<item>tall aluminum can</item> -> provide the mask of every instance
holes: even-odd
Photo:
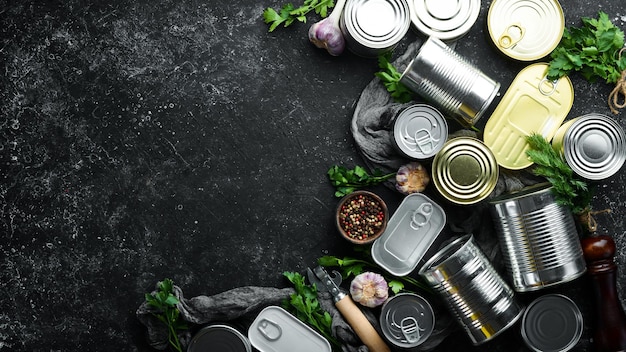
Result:
[[[413,91],[432,103],[446,115],[456,118],[464,125],[474,125],[482,116],[498,92],[501,85],[486,75],[464,58],[449,47],[439,39],[431,36],[420,47],[414,59],[410,62],[400,78],[400,82]]]
[[[466,235],[453,241],[438,252],[420,269],[419,273],[426,281],[444,300],[450,312],[456,317],[457,321],[463,328],[474,345],[479,345],[490,340],[514,324],[522,316],[523,308],[514,297],[514,292],[498,273],[481,250],[475,243],[472,235]]]
[[[352,0],[347,1],[340,18],[339,25],[349,50],[360,56],[372,58],[394,49],[410,28],[410,9],[406,0]]]
[[[503,257],[514,288],[518,292],[534,291],[576,279],[586,272],[586,265],[572,213],[569,209],[556,203],[551,184],[541,183],[511,194],[507,194],[490,200],[490,208]]]
[[[568,121],[558,129],[552,141],[553,148],[563,156],[567,163],[577,175],[589,180],[601,180],[612,176],[620,170],[626,160],[626,134],[620,125],[613,119],[605,115],[593,113],[581,116]]]

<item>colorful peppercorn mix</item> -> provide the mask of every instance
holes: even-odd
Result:
[[[349,238],[356,240],[365,241],[370,237],[376,235],[383,228],[385,213],[383,207],[378,200],[369,195],[364,194],[360,194],[348,200],[341,206],[339,213],[339,224]]]

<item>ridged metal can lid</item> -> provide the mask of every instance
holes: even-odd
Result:
[[[414,104],[401,111],[397,116],[394,122],[393,137],[396,145],[400,151],[408,157],[414,159],[426,159],[435,155],[443,146],[447,139],[448,131],[448,125],[443,115],[435,108],[429,105],[423,104]]]
[[[432,166],[432,179],[435,186],[444,197],[454,203],[465,205],[474,204],[484,199],[491,194],[495,187],[498,179],[499,171],[495,157],[490,149],[478,139],[471,137],[457,137],[446,142],[443,147],[435,156]]]
[[[533,61],[545,57],[553,51],[561,40],[565,25],[564,14],[558,0],[494,0],[490,6],[487,18],[488,32],[495,46],[504,54],[514,59],[522,61]]]
[[[481,0],[409,0],[409,4],[411,9],[411,20],[415,28],[420,32],[427,36],[432,36],[445,41],[451,41],[459,38],[468,32],[474,24],[479,16],[481,4]]]
[[[248,339],[240,332],[231,326],[218,324],[215,324],[204,327],[195,334],[188,347],[187,351],[192,352],[201,352],[209,350],[216,350],[226,352],[251,352],[252,348]]]
[[[583,328],[583,320],[582,313],[573,301],[564,295],[556,294],[548,294],[535,299],[526,309],[523,316],[521,330],[522,336],[528,347],[537,352],[561,352],[570,351],[578,342],[582,334]]]
[[[393,49],[406,34],[410,26],[410,13],[409,6],[406,0],[350,0],[345,4],[340,22],[340,26],[350,50],[359,55],[367,57],[374,57],[382,53]]]
[[[591,180],[599,180],[608,178],[618,172],[626,160],[626,135],[621,126],[614,120],[607,116],[599,114],[590,114],[579,117],[570,126],[565,134],[563,142],[563,152],[565,160],[575,173],[584,178]]]
[[[380,317],[380,325],[384,335],[393,345],[403,348],[412,348],[418,346],[428,339],[434,329],[435,321],[434,311],[428,301],[419,295],[411,293],[402,293],[389,298],[382,306]]]

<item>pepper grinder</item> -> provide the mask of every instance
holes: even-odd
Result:
[[[594,342],[597,352],[626,352],[626,315],[619,299],[616,283],[617,266],[613,259],[616,251],[615,243],[610,236],[599,235],[582,239],[582,246],[585,258],[587,262],[588,272],[592,280],[596,305],[596,324],[594,334]]]

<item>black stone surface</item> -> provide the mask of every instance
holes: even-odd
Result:
[[[333,223],[334,195],[325,173],[332,164],[351,166],[363,163],[348,131],[353,105],[377,69],[375,61],[349,54],[334,58],[307,42],[308,25],[298,24],[269,34],[260,14],[267,7],[279,8],[283,2],[168,0],[142,1],[0,1],[0,148],[2,175],[0,191],[0,351],[150,351],[134,312],[158,280],[169,277],[185,290],[186,296],[211,295],[242,285],[286,286],[282,271],[302,271],[323,254],[343,255],[352,248],[339,238]],[[599,232],[613,235],[618,245],[619,285],[623,303],[626,280],[626,241],[624,171],[599,184],[593,202],[595,209],[611,208],[614,212],[598,216]],[[503,86],[502,93],[524,64],[500,56],[488,42],[485,21],[490,1],[483,1],[479,21],[455,48]],[[595,16],[598,10],[606,11],[617,26],[626,28],[626,10],[619,0],[570,0],[562,2],[567,25],[579,25],[580,16]],[[574,75],[575,102],[569,118],[591,112],[610,114],[605,100],[612,87],[602,83],[590,84]],[[485,345],[473,348],[460,330],[447,339],[437,351],[526,351],[515,328]],[[590,319],[588,283],[583,279],[541,292],[565,292],[581,306],[587,323]],[[374,188],[394,211],[402,197],[384,187]],[[588,323],[577,350],[588,351],[592,323]],[[419,36],[411,32],[398,47],[399,52]],[[625,127],[624,112],[614,117]]]

